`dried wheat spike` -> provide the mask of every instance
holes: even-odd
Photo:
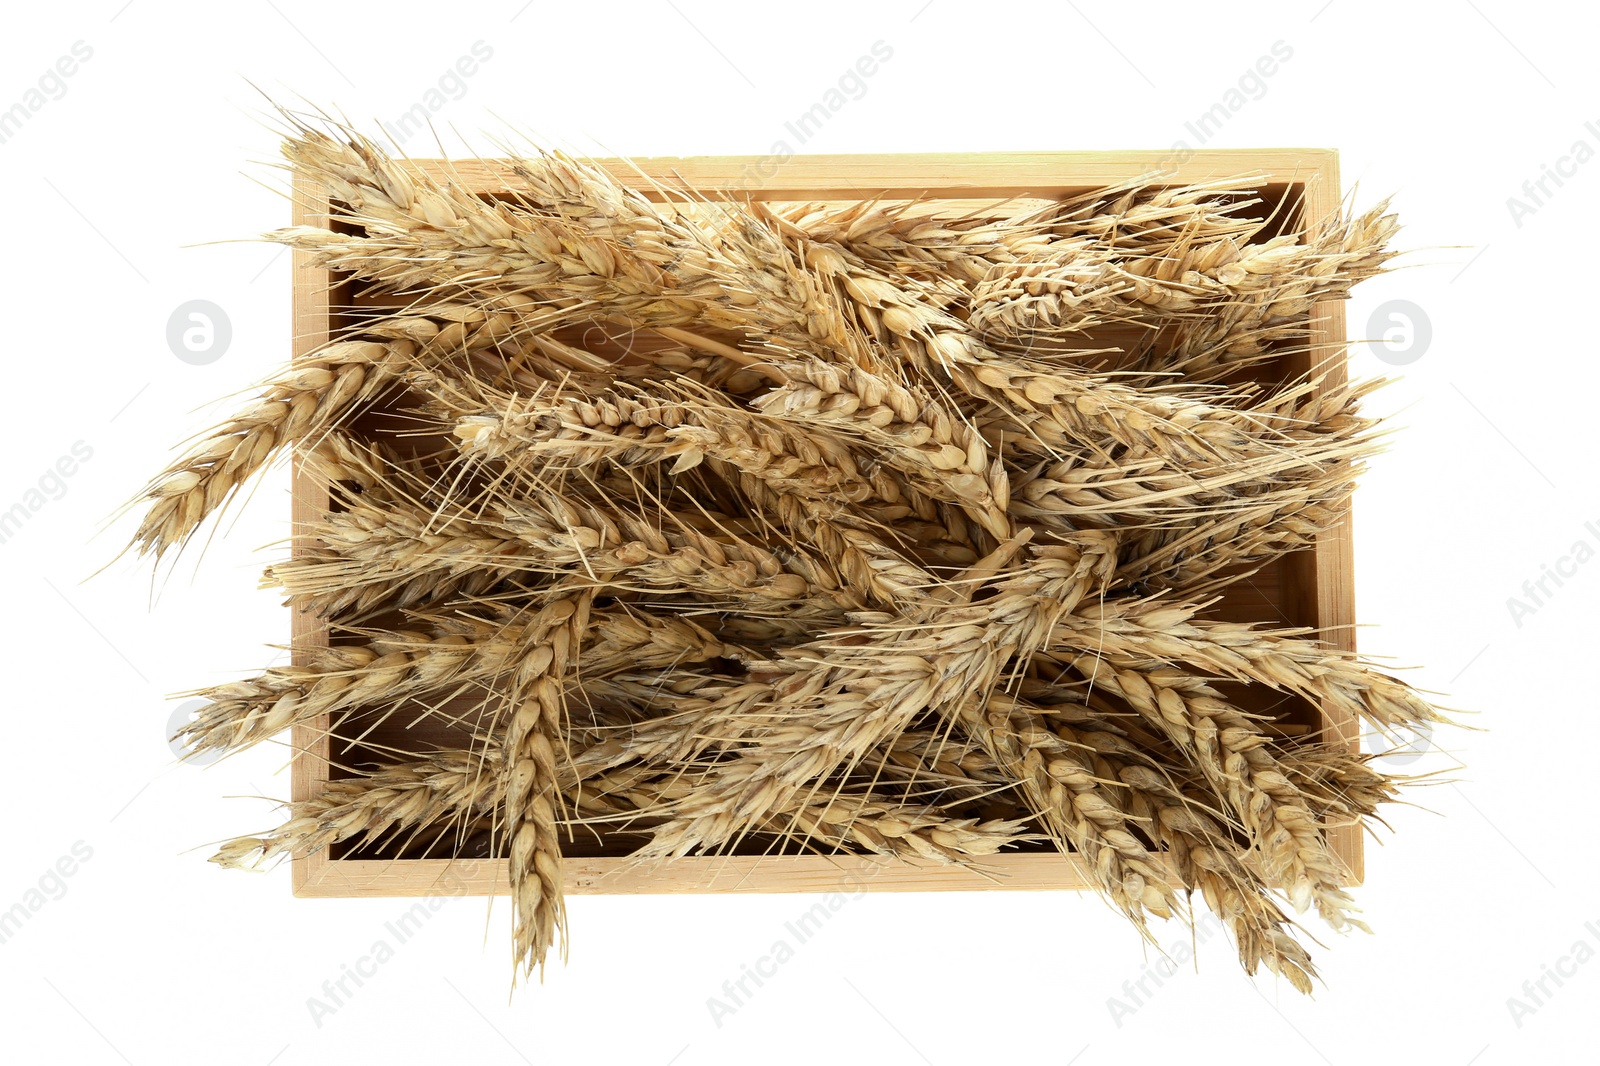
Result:
[[[495,767],[486,765],[483,753],[463,750],[438,752],[431,756],[381,768],[358,777],[329,781],[317,797],[289,804],[290,818],[268,834],[227,840],[209,860],[226,868],[258,869],[276,857],[308,855],[349,839],[372,844],[405,830],[418,831],[441,826],[447,828],[470,818],[492,813],[502,796],[502,783]]]
[[[290,365],[263,385],[261,396],[231,418],[206,433],[148,486],[143,495],[148,507],[130,545],[140,554],[159,556],[182,543],[289,444],[316,441],[346,424],[353,416],[394,388],[404,373],[414,367],[493,351],[518,318],[515,312],[483,310],[442,303],[374,322]]]
[[[515,914],[514,965],[518,973],[531,974],[535,967],[542,970],[548,950],[563,933],[565,925],[560,841],[557,823],[560,802],[559,763],[565,749],[561,679],[587,629],[594,593],[585,591],[550,602],[529,623],[529,650],[517,667],[505,699],[510,710],[503,747],[505,771],[505,837]]]

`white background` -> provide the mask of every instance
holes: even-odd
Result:
[[[1592,795],[1597,563],[1585,563],[1534,611],[1516,620],[1506,602],[1582,541],[1600,547],[1592,431],[1599,374],[1590,330],[1600,162],[1585,164],[1519,221],[1506,203],[1581,140],[1600,148],[1593,15],[1575,5],[1435,3],[961,5],[951,0],[761,6],[731,3],[358,5],[252,0],[227,5],[105,2],[13,8],[0,47],[0,109],[17,102],[79,40],[93,54],[0,150],[8,329],[3,511],[81,440],[94,454],[0,551],[8,593],[5,809],[0,911],[45,882],[54,896],[0,949],[1,1055],[10,1061],[319,1063],[470,1057],[473,1062],[958,1062],[999,1055],[1055,1064],[1255,1057],[1291,1064],[1596,1062],[1591,1005],[1600,991],[1600,961],[1588,961],[1517,1019],[1507,1001],[1583,942],[1600,951]],[[871,895],[852,901],[745,1006],[716,1026],[706,1003],[813,901],[800,897],[571,898],[572,960],[508,1002],[508,907],[453,899],[343,1006],[317,1024],[306,1006],[410,904],[396,900],[293,900],[286,868],[258,877],[206,864],[207,842],[274,823],[269,798],[288,793],[281,748],[264,747],[207,769],[176,764],[165,740],[172,693],[260,670],[287,635],[287,614],[255,585],[264,547],[287,533],[286,474],[276,470],[206,548],[153,588],[147,568],[112,560],[132,525],[105,521],[182,440],[224,411],[210,403],[255,381],[289,353],[289,263],[272,245],[230,242],[288,222],[274,145],[257,92],[338,108],[358,123],[397,119],[479,40],[494,54],[434,120],[466,132],[476,153],[509,129],[589,154],[762,154],[878,40],[893,56],[802,150],[820,152],[1168,148],[1280,40],[1293,54],[1209,143],[1213,146],[1336,146],[1360,207],[1393,192],[1409,266],[1363,287],[1349,307],[1353,338],[1385,299],[1413,300],[1431,322],[1432,345],[1372,402],[1402,429],[1357,496],[1357,591],[1364,651],[1388,657],[1486,731],[1438,737],[1466,767],[1396,810],[1358,895],[1376,935],[1325,936],[1324,986],[1309,1000],[1265,977],[1246,982],[1220,936],[1119,1026],[1107,1004],[1151,961],[1125,923],[1095,897],[1071,894]],[[167,348],[167,316],[191,298],[224,307],[234,339],[218,362],[189,366]],[[58,885],[44,875],[76,845],[93,853]],[[1358,374],[1393,372],[1367,345],[1356,346]],[[1404,769],[1454,765],[1435,753]]]

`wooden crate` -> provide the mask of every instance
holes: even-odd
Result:
[[[1284,205],[1284,229],[1331,214],[1341,202],[1336,152],[1315,149],[1193,151],[1182,162],[1162,152],[1092,152],[959,155],[803,156],[777,161],[752,157],[661,158],[602,163],[622,181],[645,189],[652,183],[728,191],[767,201],[836,201],[878,197],[987,201],[1010,197],[1049,199],[1079,194],[1139,175],[1155,174],[1165,184],[1180,185],[1249,173],[1267,177],[1261,195]],[[796,854],[692,857],[643,868],[593,845],[566,857],[565,888],[570,893],[799,892],[866,889],[899,891],[1087,888],[1092,884],[1080,858],[1051,851],[1007,853],[985,860],[994,877],[950,866],[887,863],[863,857]],[[1320,628],[1331,645],[1354,651],[1352,541],[1348,521],[1308,550],[1293,554],[1230,590],[1215,612],[1228,619]],[[414,896],[437,894],[494,894],[507,892],[505,862],[492,858],[360,858],[336,850],[293,862],[294,892],[307,897]],[[294,354],[302,356],[322,346],[342,324],[337,310],[351,295],[339,276],[307,264],[297,252],[294,291]],[[1315,358],[1328,388],[1345,380],[1343,304],[1328,300],[1314,306],[1308,325],[1314,356],[1287,355],[1257,373],[1274,379],[1305,371]],[[1244,700],[1251,710],[1271,709],[1293,728],[1321,730],[1325,739],[1357,748],[1357,722],[1336,710],[1252,689]],[[297,800],[314,796],[328,779],[332,723],[326,718],[293,731],[292,795]],[[293,488],[296,553],[310,546],[301,530],[328,506],[328,488],[296,461]],[[503,194],[510,182],[507,168],[493,160],[450,161],[448,175],[485,195]],[[295,224],[328,225],[327,191],[300,178],[295,186]],[[1353,885],[1363,878],[1360,827],[1336,827],[1328,832]],[[326,629],[313,617],[298,615],[292,625],[296,663],[327,643]],[[422,169],[443,175],[446,163],[419,160]],[[403,747],[409,738],[403,729],[383,741]]]

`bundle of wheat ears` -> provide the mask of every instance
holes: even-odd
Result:
[[[1285,225],[1296,204],[1270,202],[1256,177],[1174,188],[1150,178],[1054,201],[772,203],[675,187],[630,188],[609,169],[551,151],[510,157],[506,194],[488,198],[335,122],[289,118],[284,151],[292,171],[328,193],[331,221],[268,234],[352,285],[337,339],[284,367],[251,404],[195,442],[145,489],[133,550],[156,559],[185,543],[265,466],[293,451],[330,497],[264,582],[325,623],[330,640],[297,664],[197,692],[210,703],[180,735],[194,752],[233,752],[319,722],[348,741],[323,793],[290,805],[281,827],[225,843],[212,861],[242,868],[339,845],[393,858],[479,854],[507,861],[518,974],[538,969],[564,936],[563,853],[603,839],[646,865],[698,855],[822,852],[983,870],[1003,850],[1063,852],[1150,941],[1150,918],[1191,920],[1202,899],[1230,931],[1247,972],[1263,964],[1307,992],[1315,973],[1298,917],[1313,909],[1334,929],[1361,928],[1329,828],[1370,823],[1402,782],[1326,731],[1259,710],[1279,698],[1388,732],[1445,720],[1410,687],[1307,631],[1219,618],[1226,592],[1341,524],[1358,470],[1379,445],[1379,428],[1357,408],[1371,386],[1264,370],[1310,352],[1309,309],[1384,269],[1395,224],[1385,207]],[[410,730],[455,743],[393,744]],[[390,720],[389,744],[356,743]]]

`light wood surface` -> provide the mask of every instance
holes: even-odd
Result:
[[[1181,161],[1162,151],[1011,153],[964,155],[798,156],[780,162],[758,157],[672,157],[596,161],[621,179],[666,202],[681,198],[683,188],[771,201],[808,201],[924,197],[970,200],[1063,197],[1152,173],[1168,184],[1186,184],[1243,175],[1261,175],[1267,196],[1302,203],[1301,218],[1327,218],[1340,204],[1337,153],[1329,149],[1197,150]],[[993,877],[949,866],[925,866],[855,857],[806,855],[694,857],[643,867],[624,857],[568,858],[565,889],[572,893],[935,891],[1081,889],[1093,885],[1080,858],[1052,853],[999,855],[987,861]],[[1348,521],[1307,550],[1286,559],[1235,588],[1217,608],[1223,618],[1317,627],[1335,647],[1355,649],[1352,532]],[[504,861],[483,859],[421,860],[332,859],[322,853],[293,861],[294,892],[306,897],[366,897],[504,893],[507,889]],[[338,282],[326,269],[309,267],[297,252],[294,282],[294,355],[303,356],[325,343],[337,326],[333,288]],[[1310,317],[1312,356],[1289,357],[1285,370],[1292,372],[1317,364],[1329,388],[1345,380],[1344,309],[1339,301],[1317,303]],[[300,800],[316,794],[328,779],[329,720],[293,729],[292,797]],[[491,196],[511,186],[509,168],[496,160],[416,161],[419,168]],[[304,551],[303,524],[327,507],[329,489],[296,459],[293,484],[294,551]],[[1288,705],[1286,728],[1297,733],[1313,723],[1356,750],[1358,723],[1332,708],[1304,706],[1304,718]],[[326,191],[297,179],[293,222],[298,225],[327,225]],[[1328,834],[1354,885],[1364,876],[1360,827],[1336,827]],[[297,614],[291,623],[295,662],[327,643],[327,631],[313,618]],[[1268,692],[1260,705],[1294,704]]]
[[[310,265],[310,254],[295,250],[293,255],[293,357],[302,358],[326,344],[332,331],[329,290],[330,271]],[[291,729],[291,798],[298,802],[317,796],[328,779],[327,761],[329,720],[326,715],[312,724]],[[298,446],[294,457],[291,488],[291,552],[299,557],[312,546],[306,527],[328,509],[329,488],[326,482],[303,463]],[[293,185],[292,225],[324,227],[328,224],[327,190],[296,175]],[[312,652],[327,645],[327,630],[308,612],[295,611],[291,618],[292,663],[305,666]],[[296,894],[313,894],[326,860],[324,855],[292,863],[292,881]]]

